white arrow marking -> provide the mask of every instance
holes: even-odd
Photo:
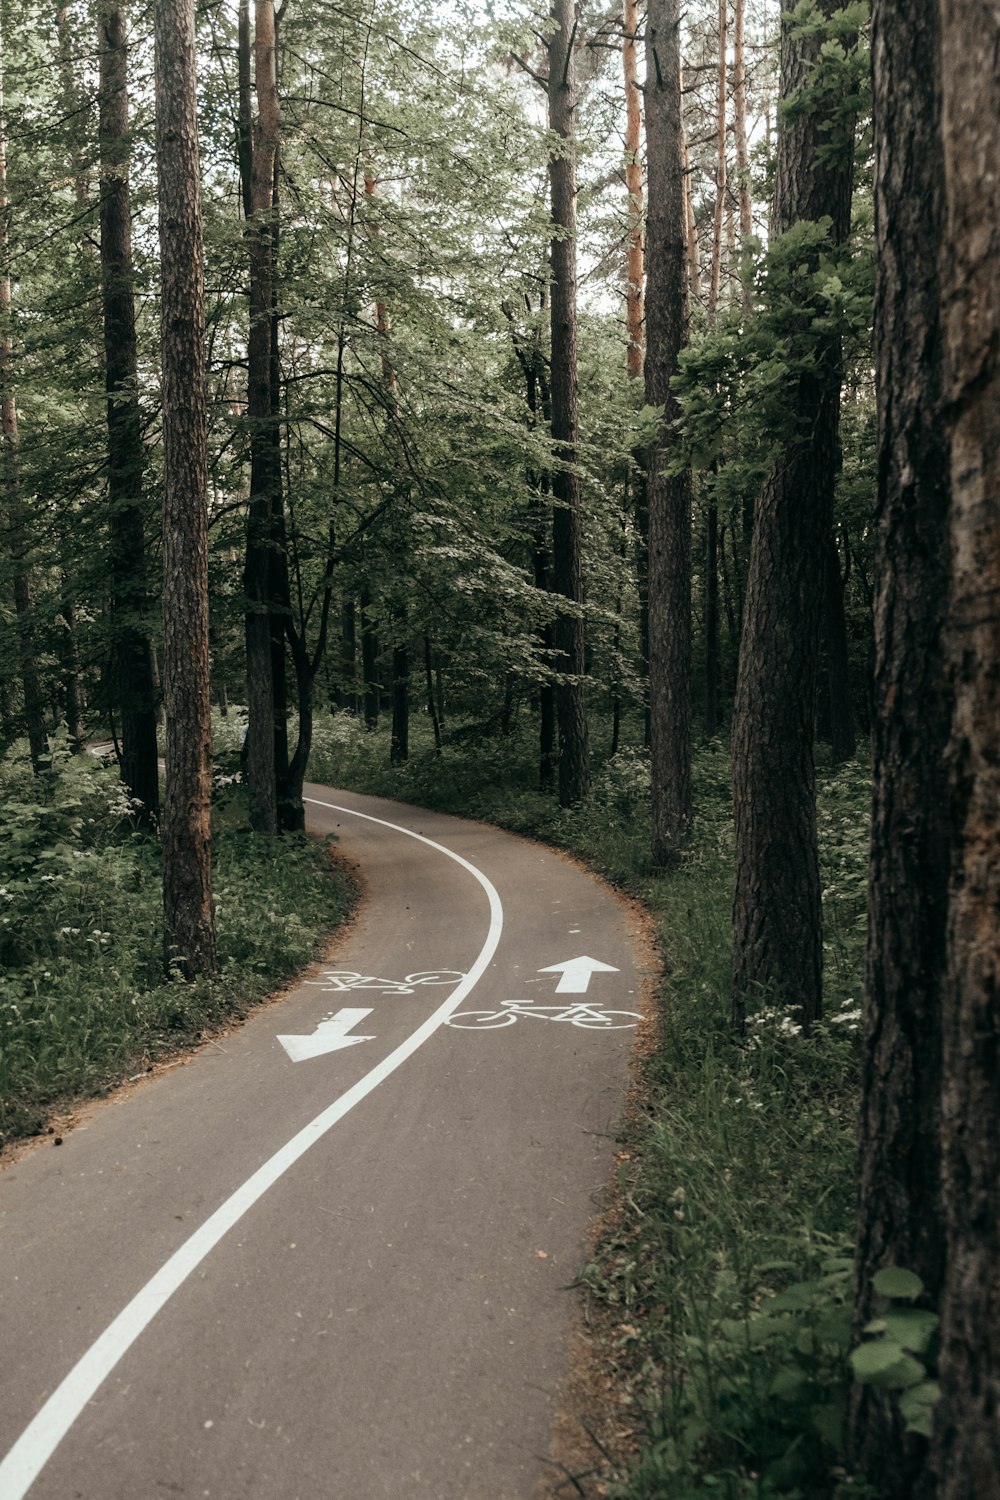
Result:
[[[329,1052],[374,1039],[370,1036],[347,1036],[347,1032],[371,1013],[371,1008],[342,1008],[333,1016],[321,1022],[311,1035],[281,1035],[277,1037],[294,1063],[320,1056]]]
[[[585,956],[580,957],[540,969],[540,973],[560,973],[561,976],[555,992],[581,994],[587,992],[592,975],[597,972],[620,972],[617,968]]]

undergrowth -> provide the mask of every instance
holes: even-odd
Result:
[[[305,839],[268,840],[245,832],[236,788],[222,787],[213,843],[214,889],[220,970],[217,979],[190,984],[162,977],[162,893],[158,842],[134,831],[116,769],[57,747],[51,775],[36,780],[26,759],[13,754],[0,761],[0,796],[4,804],[0,849],[0,1143],[42,1129],[49,1114],[65,1099],[99,1090],[249,1009],[251,1004],[311,961],[349,908],[353,894],[321,845]]]
[[[594,1475],[566,1480],[566,1494],[610,1495],[617,1500],[818,1500],[861,1493],[840,1468],[848,1382],[854,1143],[867,843],[867,768],[857,763],[820,777],[819,823],[824,890],[826,1020],[805,1037],[790,1014],[763,1004],[742,1041],[730,1030],[733,855],[728,755],[718,742],[701,745],[696,755],[696,836],[681,868],[667,877],[656,876],[648,862],[649,770],[646,752],[632,747],[596,765],[593,799],[582,810],[561,811],[537,791],[533,739],[515,733],[499,741],[462,730],[438,755],[426,740],[403,768],[389,769],[385,737],[342,715],[321,722],[312,773],[316,779],[486,819],[570,849],[642,898],[654,916],[665,961],[659,1050],[646,1068],[643,1108],[626,1124],[618,1168],[617,1210],[582,1279],[608,1330],[609,1358],[615,1365],[617,1453],[632,1452],[629,1466],[595,1452]]]

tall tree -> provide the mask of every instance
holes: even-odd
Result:
[[[134,285],[132,259],[132,220],[128,168],[130,144],[127,45],[123,13],[114,0],[102,0],[99,15],[100,92],[99,99],[101,256],[108,441],[112,670],[114,696],[121,710],[121,779],[140,804],[138,818],[149,826],[159,815],[159,784],[155,696],[151,677],[148,626],[149,610],[142,488],[144,461],[138,391]]]
[[[995,155],[1000,132],[1000,16],[989,0],[941,0],[942,123],[947,220],[942,261],[948,431],[951,455],[951,586],[946,645],[954,708],[948,755],[954,820],[944,996],[942,1134],[947,1270],[939,1366],[943,1397],[933,1425],[939,1500],[1000,1498],[1000,1229],[996,1166],[1000,1153],[1000,183]]]
[[[250,256],[250,289],[247,408],[250,433],[251,471],[246,563],[244,575],[248,710],[246,763],[251,825],[257,832],[276,833],[278,824],[278,772],[275,738],[275,717],[284,707],[276,702],[272,624],[276,502],[282,482],[272,386],[274,185],[280,121],[277,79],[275,14],[273,0],[256,0],[253,66],[257,116],[251,139],[247,141],[249,16],[245,0],[240,13],[241,91],[241,153],[244,170],[244,202],[248,204],[247,234]]]
[[[12,574],[20,675],[24,699],[24,717],[33,768],[37,775],[49,764],[49,746],[44,722],[42,690],[36,652],[33,591],[28,560],[28,522],[22,493],[20,439],[13,376],[13,342],[10,329],[12,308],[9,257],[6,133],[3,87],[3,39],[0,35],[0,430],[2,434],[4,516]]]
[[[708,309],[710,323],[714,324],[719,302],[723,254],[723,227],[727,195],[726,120],[727,88],[728,0],[718,0],[718,50],[716,112],[716,167],[712,249]]]
[[[856,1327],[860,1331],[874,1314],[873,1277],[883,1267],[900,1266],[917,1272],[936,1306],[945,1272],[940,1197],[941,1011],[944,991],[950,815],[945,758],[951,715],[942,637],[948,594],[949,453],[944,428],[942,345],[938,256],[945,222],[937,0],[922,0],[903,11],[891,0],[875,0],[872,23],[875,225],[877,256],[874,336],[879,429],[878,446],[872,820],[856,1249]],[[854,1392],[851,1420],[851,1461],[885,1500],[916,1500],[930,1488],[926,1440],[904,1432],[896,1401],[889,1393],[867,1385]]]
[[[822,303],[806,293],[789,334],[788,430],[756,501],[740,650],[733,732],[736,887],[734,905],[734,1021],[741,1026],[748,1000],[756,993],[769,993],[794,1006],[806,1027],[822,1013],[822,925],[816,825],[813,750],[816,670],[834,487],[839,459],[840,338],[822,322]],[[787,11],[781,22],[781,96],[787,105],[779,120],[773,212],[773,234],[781,237],[800,225],[810,226],[798,263],[818,268],[820,253],[836,252],[846,241],[850,225],[854,125],[846,102],[848,70],[837,67],[831,80],[824,76],[823,27]],[[820,0],[817,10],[825,21],[837,16],[839,0]]]
[[[560,805],[569,806],[584,800],[590,792],[589,736],[585,683],[585,638],[583,612],[582,495],[578,470],[577,359],[577,284],[575,130],[575,49],[577,28],[573,0],[554,0],[552,15],[554,29],[548,44],[548,115],[550,129],[561,141],[549,164],[553,237],[551,243],[551,410],[555,465],[552,477],[553,515],[552,582],[554,591],[569,601],[570,608],[560,610],[555,627],[555,666],[560,675],[556,693],[559,752],[558,784]]]
[[[734,0],[733,57],[733,76],[732,80],[736,183],[739,205],[740,247],[745,254],[752,229],[752,212],[746,110],[745,22],[746,0]],[[751,288],[749,278],[743,268],[741,277],[744,312],[750,312]]]
[[[164,701],[166,724],[166,776],[162,828],[164,885],[164,958],[167,969],[177,967],[189,979],[216,970],[216,949],[211,887],[211,754],[208,625],[206,405],[204,375],[204,275],[194,33],[194,0],[155,0],[156,143],[162,293],[161,328],[163,449],[164,453],[163,550]]]
[[[650,0],[647,13],[645,110],[648,166],[646,341],[645,383],[647,404],[662,409],[659,436],[648,450],[646,467],[649,520],[650,723],[652,767],[652,858],[662,868],[676,861],[690,837],[692,812],[690,702],[691,654],[691,471],[670,472],[672,426],[680,412],[670,382],[677,371],[680,352],[687,340],[688,278],[684,161],[681,118],[681,77],[678,0]]]
[[[643,370],[644,314],[643,281],[643,179],[641,149],[641,89],[638,67],[638,0],[623,0],[623,37],[622,50],[626,114],[625,149],[625,172],[628,207],[626,282],[626,306],[628,338],[627,371],[630,379],[640,379]]]

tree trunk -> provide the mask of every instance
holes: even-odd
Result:
[[[752,211],[746,113],[745,28],[745,0],[734,0],[733,110],[741,253],[745,256],[752,231]],[[745,315],[751,311],[752,285],[744,267],[741,271],[742,296]]]
[[[367,585],[362,585],[360,599],[362,665],[364,692],[364,715],[366,728],[373,730],[378,726],[380,699],[380,688],[377,663],[378,649],[374,625],[371,615],[371,596]]]
[[[687,338],[688,307],[685,220],[685,186],[682,145],[678,0],[649,0],[646,37],[646,125],[648,162],[646,402],[663,410],[660,435],[648,452],[646,469],[649,518],[649,579],[650,725],[652,764],[652,859],[657,868],[672,865],[690,840],[692,812],[690,720],[691,654],[691,471],[667,474],[673,424],[680,412],[670,385]]]
[[[824,614],[827,657],[831,759],[835,768],[852,758],[856,748],[850,687],[847,623],[845,609],[845,582],[836,541],[831,533],[827,545],[826,568],[826,584],[824,592]]]
[[[44,723],[43,698],[36,653],[33,592],[26,555],[28,548],[28,525],[21,492],[19,432],[13,383],[13,346],[10,332],[11,298],[9,259],[6,153],[6,124],[4,111],[2,41],[0,37],[0,424],[5,474],[6,517],[13,576],[13,590],[20,673],[24,698],[24,717],[33,769],[37,776],[50,766],[49,745]]]
[[[572,0],[554,0],[552,15],[556,27],[548,45],[548,99],[550,128],[566,146],[549,160],[552,223],[555,232],[551,244],[551,378],[552,434],[554,445],[552,579],[553,591],[569,600],[572,608],[560,611],[555,624],[555,666],[560,675],[555,694],[559,744],[559,804],[565,808],[583,801],[591,790],[585,682],[585,638],[583,614],[582,497],[577,465],[576,235],[574,6]]]
[[[705,728],[708,736],[713,737],[718,731],[719,647],[719,527],[717,506],[712,498],[708,504],[706,526],[705,623],[705,687],[706,691]]]
[[[357,629],[355,600],[349,599],[344,601],[341,612],[341,667],[342,681],[340,695],[340,706],[353,714],[357,714],[359,710],[359,697],[356,689],[357,675]]]
[[[249,193],[244,182],[244,198],[249,197],[251,212],[247,225],[250,271],[247,414],[250,434],[251,476],[244,586],[247,601],[245,623],[247,667],[248,726],[246,756],[250,825],[256,832],[277,832],[277,771],[275,753],[275,696],[272,630],[273,525],[275,496],[281,481],[274,427],[271,372],[273,252],[272,246],[274,169],[280,123],[276,76],[276,38],[273,0],[255,0],[254,76],[258,116],[249,153],[250,168]],[[250,43],[246,1],[239,35],[244,48]],[[250,70],[244,60],[240,78],[247,79]],[[244,137],[240,142],[244,163],[248,155]],[[250,107],[240,109],[244,121]]]
[[[637,40],[638,24],[637,0],[623,0],[623,37],[622,50],[626,108],[625,173],[628,204],[628,229],[626,275],[626,319],[628,335],[627,372],[630,379],[641,378],[643,365],[643,249],[642,236],[643,190],[641,148],[641,119]]]
[[[1000,184],[995,153],[1000,131],[1000,14],[987,0],[941,0],[942,121],[947,224],[942,262],[951,491],[951,596],[945,649],[955,705],[948,751],[953,829],[943,1033],[942,1154],[947,1263],[939,1368],[942,1393],[933,1428],[939,1500],[1000,1498],[1000,1224],[996,1167],[1000,1154],[1000,497]]]
[[[127,44],[123,14],[114,0],[104,0],[99,21],[100,92],[99,96],[101,264],[107,406],[112,665],[113,690],[119,706],[122,742],[121,774],[123,783],[141,804],[137,817],[146,827],[156,822],[159,810],[159,782],[155,694],[151,678],[148,630],[142,628],[150,613],[142,494],[144,459],[138,388],[130,197],[128,173],[130,142]]]
[[[409,657],[407,645],[394,646],[392,656],[392,713],[390,759],[392,765],[399,765],[407,762],[409,739]]]
[[[803,307],[801,331],[812,358],[795,378],[789,397],[789,419],[795,424],[758,496],[754,519],[734,714],[733,749],[736,844],[736,888],[734,904],[734,1023],[742,1029],[748,1002],[761,994],[792,1007],[806,1029],[822,1012],[822,932],[813,753],[815,685],[834,485],[839,459],[840,347],[836,335],[817,333],[812,326],[813,308]],[[822,101],[780,118],[774,206],[775,232],[781,235],[799,221],[830,220],[828,246],[836,251],[849,232],[852,177],[852,134],[841,117],[831,137],[828,115],[835,103],[829,90]],[[787,13],[782,20],[781,93],[790,102],[808,85],[820,60],[821,37],[803,34]],[[822,15],[835,11],[836,0],[821,0]]]
[[[688,287],[690,299],[699,300],[701,295],[700,255],[693,196],[691,163],[683,114],[683,102],[685,89],[683,67],[680,76],[681,104],[681,143],[684,178],[685,224],[686,249],[688,268]]]
[[[59,638],[59,654],[63,687],[63,703],[69,741],[73,753],[78,754],[84,750],[86,741],[86,696],[81,664],[77,630],[77,617],[72,580],[64,569],[62,576],[63,597],[60,605],[59,616],[61,623]]]
[[[714,327],[719,301],[722,260],[723,227],[727,182],[726,143],[727,54],[728,0],[718,0],[718,34],[719,38],[716,113],[716,193],[714,209],[711,267],[708,306],[709,325]]]
[[[64,533],[61,539],[62,568],[58,634],[58,650],[63,688],[63,708],[70,745],[74,753],[81,753],[86,743],[86,688],[83,676],[79,643],[76,581],[71,539]],[[73,67],[73,41],[69,5],[58,3],[56,13],[59,63],[62,85],[62,107],[66,118],[80,120],[81,132],[75,139],[71,152],[74,180],[74,199],[82,225],[91,206],[84,124],[87,113],[87,103]],[[86,263],[92,252],[88,237],[81,234],[77,245],[81,274],[86,274]]]
[[[436,753],[440,755],[442,747],[442,732],[435,695],[432,656],[432,649],[430,637],[425,634],[424,639],[424,656],[425,676],[428,712],[431,719]]]
[[[164,955],[167,972],[176,967],[188,978],[216,971],[216,950],[211,888],[211,761],[208,627],[206,410],[204,380],[204,287],[193,0],[157,0],[155,12],[156,146],[159,187],[159,230],[162,284],[161,336],[164,473],[163,530],[164,570],[164,695],[166,719],[166,777],[162,825],[164,873]]]
[[[882,1267],[901,1266],[919,1274],[936,1306],[944,1273],[939,1176],[940,1019],[944,978],[950,816],[944,755],[949,729],[951,696],[942,655],[942,626],[947,606],[948,447],[943,430],[941,338],[937,257],[944,217],[936,0],[924,0],[903,12],[893,0],[875,0],[872,35],[877,269],[874,336],[878,416],[878,488],[875,521],[876,571],[872,820],[855,1265],[855,1328],[859,1334],[876,1310],[872,1279]],[[894,1395],[865,1385],[853,1391],[849,1443],[852,1464],[886,1500],[917,1500],[931,1493],[926,1440],[905,1434]]]

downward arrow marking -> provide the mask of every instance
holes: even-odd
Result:
[[[342,1008],[332,1017],[319,1023],[314,1032],[308,1035],[281,1035],[277,1037],[294,1063],[370,1040],[375,1040],[370,1036],[347,1036],[347,1032],[371,1013],[371,1008]]]
[[[581,956],[574,959],[540,969],[540,973],[560,973],[561,977],[556,988],[556,993],[568,993],[583,994],[588,990],[592,975],[597,972],[619,972],[617,968],[586,956]]]

